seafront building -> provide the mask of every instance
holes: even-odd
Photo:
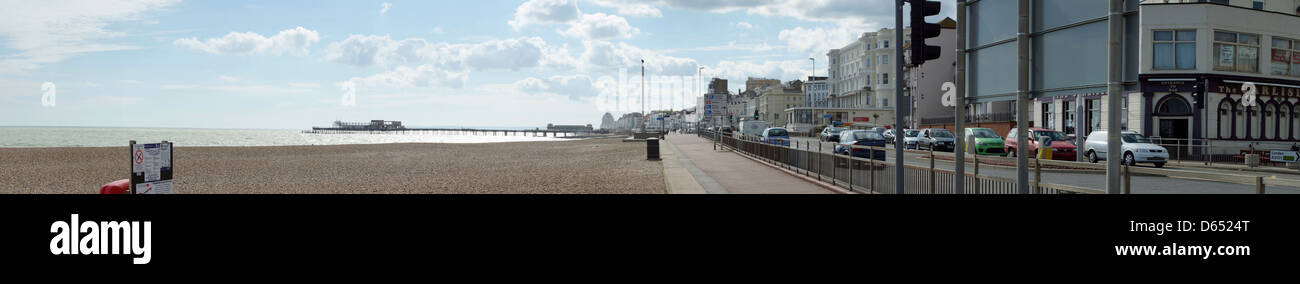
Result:
[[[805,103],[801,106],[806,107],[816,107],[825,108],[830,107],[830,88],[828,84],[828,77],[820,76],[809,76],[807,81],[803,85],[803,91],[805,95]]]
[[[1242,1],[1149,1],[1127,0],[1123,10],[1123,96],[1121,128],[1156,137],[1164,143],[1191,145],[1169,149],[1181,154],[1202,155],[1207,142],[1216,158],[1239,154],[1238,150],[1251,148],[1268,149],[1287,148],[1300,140],[1300,72],[1295,71],[1300,59],[1296,43],[1300,36],[1300,0]],[[1033,1],[1037,7],[1028,12],[1032,18],[1031,87],[1030,126],[1057,130],[1078,137],[1077,144],[1093,130],[1101,130],[1107,122],[1107,24],[1108,3],[1104,1]],[[979,1],[970,3],[969,67],[968,94],[983,101],[1014,98],[1016,91],[1016,1]],[[1256,85],[1255,105],[1247,105],[1242,87],[1248,82]]]

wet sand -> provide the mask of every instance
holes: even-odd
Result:
[[[176,167],[175,192],[179,194],[456,194],[657,194],[666,191],[660,162],[646,161],[644,143],[624,143],[617,139],[589,139],[577,141],[470,144],[400,144],[260,147],[184,147],[178,144],[174,151]],[[0,193],[18,193],[97,194],[100,186],[108,182],[129,177],[129,152],[127,146],[106,148],[0,148]]]

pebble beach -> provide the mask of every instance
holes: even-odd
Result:
[[[661,163],[645,160],[645,144],[605,138],[570,141],[467,144],[389,144],[310,146],[244,147],[185,147],[179,143],[174,151],[175,171],[175,193],[180,194],[658,194],[666,192]],[[0,194],[97,194],[100,186],[111,181],[127,178],[129,174],[129,150],[125,147],[68,148],[0,148]]]

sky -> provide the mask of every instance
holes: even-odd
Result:
[[[397,1],[193,1],[171,0],[66,0],[36,1],[0,0],[0,126],[51,126],[306,129],[336,121],[399,120],[414,126],[542,127],[548,123],[599,125],[602,114],[641,111],[641,59],[645,59],[649,109],[682,109],[696,104],[690,97],[702,92],[702,82],[714,77],[728,79],[733,92],[748,77],[774,78],[789,81],[813,75],[826,76],[826,51],[846,45],[862,33],[893,26],[893,0],[743,0],[709,1],[663,0]],[[946,0],[941,14],[930,21],[954,14],[954,0]]]

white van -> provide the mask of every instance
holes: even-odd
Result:
[[[768,124],[764,121],[760,120],[747,120],[740,122],[739,126],[741,134],[744,136],[764,136],[764,130],[768,128]]]
[[[1169,159],[1169,154],[1166,148],[1152,143],[1146,138],[1140,134],[1130,131],[1121,132],[1122,163],[1127,165],[1132,166],[1140,162],[1145,163],[1149,162],[1154,164],[1158,168],[1163,167]],[[1095,131],[1087,136],[1083,152],[1091,163],[1096,163],[1101,160],[1106,160],[1108,131]]]

